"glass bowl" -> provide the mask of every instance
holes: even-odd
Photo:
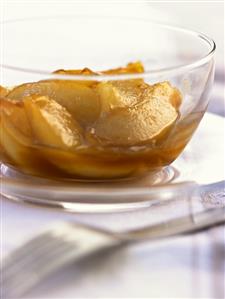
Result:
[[[3,43],[3,57],[1,66],[2,78],[1,85],[11,90],[1,89],[1,129],[0,148],[1,162],[5,170],[9,168],[13,175],[20,174],[25,177],[46,179],[68,183],[113,181],[142,178],[147,175],[152,185],[170,181],[175,174],[166,168],[179,156],[191,138],[206,110],[214,77],[214,62],[215,42],[208,37],[200,33],[143,19],[131,18],[80,16],[69,16],[16,20],[2,23]],[[68,138],[66,128],[52,131],[52,124],[42,125],[42,120],[33,106],[26,110],[25,116],[28,120],[29,128],[24,125],[23,114],[11,107],[16,105],[19,110],[25,98],[31,98],[32,104],[39,96],[56,96],[60,84],[64,85],[79,86],[80,90],[75,101],[80,101],[79,116],[75,113],[76,123],[80,127],[78,146],[68,148],[61,143]],[[104,70],[125,67],[129,62],[141,61],[145,70],[100,72]],[[56,84],[40,91],[27,84],[20,92],[15,91],[14,87],[28,82],[36,84]],[[71,98],[66,91],[60,104],[70,112]],[[86,67],[93,71],[68,73],[61,71],[54,73],[52,72],[59,69],[81,70]],[[91,101],[85,93],[87,89],[92,92],[96,93]],[[21,101],[9,107],[6,101]],[[30,129],[33,137],[29,139],[26,134]],[[61,125],[57,116],[52,122],[57,121]],[[101,91],[98,86],[104,86]],[[142,92],[140,86],[145,86]],[[151,101],[147,98],[150,93]]]

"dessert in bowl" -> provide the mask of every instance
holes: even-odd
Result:
[[[199,43],[201,48],[197,52],[196,57],[185,53],[181,45],[181,50],[174,54],[167,53],[171,58],[172,64],[158,70],[154,63],[148,62],[140,56],[141,61],[130,62],[126,65],[114,65],[114,67],[103,71],[84,63],[82,70],[73,68],[73,66],[51,71],[47,74],[40,72],[41,80],[30,80],[12,87],[5,85],[0,88],[0,124],[1,128],[0,143],[1,160],[4,164],[14,168],[23,173],[40,177],[85,180],[109,180],[138,177],[159,172],[162,168],[171,164],[181,153],[191,138],[205,111],[209,100],[209,90],[212,84],[214,69],[213,59],[214,45],[212,41],[202,36],[198,37],[192,32],[178,29],[157,24],[153,24],[158,31],[152,29],[153,38],[161,39],[160,30],[168,31],[175,36],[170,43],[176,45],[183,34],[194,40],[193,47]],[[152,50],[151,59],[155,49],[150,47]],[[177,57],[176,64],[172,61]],[[5,69],[11,69],[6,64]],[[163,54],[159,50],[159,57]],[[112,40],[116,37],[110,36]]]

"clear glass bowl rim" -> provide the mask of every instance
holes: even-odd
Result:
[[[148,71],[143,72],[145,73],[134,74],[98,75],[75,75],[55,74],[42,70],[33,69],[16,67],[11,65],[7,65],[3,63],[0,63],[0,67],[4,69],[9,69],[15,71],[28,73],[33,74],[37,74],[47,76],[53,79],[72,80],[96,80],[100,81],[111,80],[119,80],[157,77],[157,76],[174,75],[178,73],[181,73],[197,68],[211,60],[214,55],[216,49],[216,45],[213,39],[202,33],[197,31],[192,30],[182,27],[164,23],[153,20],[147,18],[129,17],[123,17],[95,15],[95,16],[72,14],[74,15],[49,16],[41,17],[25,18],[8,20],[0,22],[0,25],[7,25],[8,23],[27,22],[48,20],[63,19],[85,18],[100,19],[118,19],[123,21],[127,21],[146,22],[153,24],[162,28],[191,35],[203,41],[208,44],[209,50],[207,54],[192,63],[164,68]]]

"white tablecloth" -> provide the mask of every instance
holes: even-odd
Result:
[[[225,264],[225,225],[193,235],[173,238],[166,240],[142,244],[116,251],[108,255],[92,260],[88,260],[79,266],[71,264],[65,271],[56,274],[32,291],[26,298],[97,298],[119,298],[123,297],[132,298],[142,297],[151,298],[224,298]],[[69,214],[60,211],[20,204],[1,198],[1,252],[3,257],[9,253],[15,248],[47,227],[51,223],[61,220],[74,220],[117,230],[126,227],[147,224],[148,220],[148,209],[118,214]],[[204,137],[203,131],[207,128],[207,134],[221,134],[220,143],[214,145],[223,149],[224,133],[224,119],[210,114],[206,114],[192,142]],[[210,169],[205,169],[208,173],[208,182],[221,178],[221,166],[217,174]],[[214,158],[222,165],[224,157],[219,156]],[[213,149],[205,148],[206,152]]]

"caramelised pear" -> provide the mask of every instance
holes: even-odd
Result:
[[[107,179],[129,177],[144,173],[148,171],[155,171],[159,168],[172,162],[184,147],[191,134],[186,128],[188,124],[183,127],[179,126],[179,108],[181,104],[181,93],[168,82],[162,82],[151,85],[144,82],[143,77],[144,67],[139,61],[123,67],[99,72],[94,72],[87,68],[80,70],[56,70],[52,76],[52,80],[47,80],[20,85],[10,90],[6,88],[0,87],[0,146],[0,156],[3,161],[28,173],[40,175],[92,179]],[[118,75],[140,73],[136,79],[127,79],[130,77]],[[103,75],[108,81],[103,81],[99,75]],[[111,79],[118,74],[117,81]],[[78,81],[76,75],[82,75]],[[174,146],[174,139],[177,143]]]
[[[71,175],[79,178],[98,179],[108,179],[124,177],[133,173],[137,167],[137,165],[127,162],[107,162],[102,159],[101,160],[101,156],[97,157],[93,156],[91,152],[82,154],[82,152],[75,152],[56,149],[52,149],[48,147],[44,148],[44,146],[41,150],[42,155],[46,157],[54,166],[62,171],[68,175]]]
[[[1,117],[3,117],[6,121],[6,123],[9,123],[11,128],[12,127],[14,128],[18,131],[25,137],[27,138],[27,142],[30,143],[32,140],[32,132],[26,112],[24,108],[24,103],[21,101],[13,101],[5,98],[1,98],[3,99],[0,99],[0,105]],[[24,138],[21,139],[24,140]]]
[[[78,81],[66,80],[47,80],[34,83],[29,83],[18,86],[13,89],[8,95],[9,99],[22,100],[26,96],[33,95],[48,96],[54,100],[67,109],[78,122],[85,126],[90,124],[94,122],[98,117],[100,112],[100,102],[98,94],[94,90],[93,88],[85,83],[85,84]]]
[[[32,142],[32,135],[30,125],[22,102],[18,103],[8,100],[4,99],[0,99],[0,124],[1,128],[0,133],[0,140],[1,146],[9,159],[15,164],[19,166],[24,170],[39,172],[38,166],[39,162],[37,156],[35,156],[35,150],[31,150]]]
[[[179,90],[171,85],[168,81],[164,81],[166,82],[155,83],[157,84],[152,85],[152,96],[155,97],[167,100],[168,101],[177,109],[178,109],[181,104],[182,100],[182,96]]]
[[[98,75],[98,73],[94,72],[90,69],[89,68],[85,68],[83,69],[79,69],[75,70],[69,69],[70,70],[61,69],[54,71],[53,74],[57,74],[70,75],[83,75],[87,76],[94,75]],[[89,82],[89,80],[87,80],[87,82]],[[86,80],[84,81],[81,82],[85,82]],[[93,81],[92,82],[93,84]]]
[[[87,67],[82,69],[70,69],[64,70],[66,69],[60,69],[53,72],[54,74],[73,75],[85,75],[87,76],[94,75],[109,74],[107,75],[122,74],[123,74],[144,73],[144,68],[143,64],[139,61],[135,61],[137,62],[128,63],[125,67],[116,68],[107,70],[104,70],[99,72],[95,72],[88,68]]]
[[[150,86],[142,82],[134,80],[127,80],[125,81],[114,81],[102,82],[98,85],[96,89],[100,97],[101,103],[101,114],[107,113],[116,108],[128,108],[133,106],[139,103],[142,99],[145,90],[149,90]]]
[[[149,86],[144,83],[144,88],[137,91],[135,98],[136,104],[130,107],[116,108],[98,120],[94,129],[92,129],[93,134],[103,145],[122,146],[128,146],[145,144],[159,141],[169,131],[175,122],[178,116],[178,113],[171,103],[170,95],[161,96],[161,86]]]
[[[2,98],[6,97],[9,92],[10,91],[6,88],[0,85],[0,98]]]
[[[115,108],[121,108],[125,107],[130,108],[134,106],[142,101],[145,101],[151,91],[151,97],[154,97],[164,99],[169,102],[177,109],[178,109],[181,103],[182,98],[180,92],[175,88],[171,86],[169,82],[165,82],[159,83],[153,85],[149,85],[143,82],[136,80],[127,80],[123,81],[116,81],[102,82],[98,85],[96,89],[100,97],[101,103],[101,114],[107,113]]]
[[[108,70],[102,71],[99,73],[112,75],[115,74],[129,74],[138,73],[142,73],[144,72],[144,68],[143,64],[139,61],[134,62],[130,63],[129,63],[125,66],[127,67],[122,67]]]
[[[46,96],[42,96],[33,95],[24,98],[24,103],[25,109],[29,118],[33,132],[37,142],[44,145],[68,150],[73,149],[81,144],[82,136],[82,130],[77,122],[76,122],[68,111],[54,100]]]

